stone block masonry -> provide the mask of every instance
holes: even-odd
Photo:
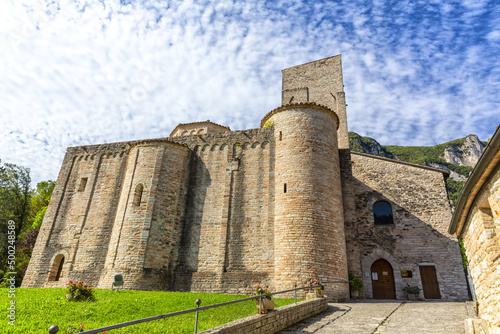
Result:
[[[167,138],[68,148],[22,287],[62,287],[70,279],[84,282],[100,288],[110,288],[115,274],[123,274],[125,289],[188,291],[240,294],[252,294],[257,283],[276,291],[288,289],[314,278],[324,281],[346,281],[349,273],[364,277],[364,297],[373,297],[371,265],[378,260],[387,261],[392,271],[396,299],[407,298],[402,291],[405,282],[422,286],[419,267],[434,266],[442,299],[466,299],[466,287],[457,242],[445,233],[450,214],[442,170],[365,155],[351,154],[348,146],[346,109],[340,56],[335,56],[283,70],[282,106],[270,111],[262,120],[260,128],[233,132],[225,126],[206,121],[178,125]],[[391,226],[375,226],[373,204],[381,200],[391,204],[394,222]],[[348,284],[327,284],[326,294],[330,299],[345,300],[349,298]],[[401,277],[404,270],[414,272],[412,277]]]
[[[347,252],[350,256],[350,272],[364,279],[364,296],[371,299],[373,280],[371,266],[377,259],[384,259],[390,263],[394,272],[394,288],[397,299],[406,299],[406,293],[402,290],[407,284],[425,289],[420,270],[423,266],[435,267],[436,275],[440,298],[444,300],[462,301],[468,299],[468,294],[459,246],[456,238],[448,233],[447,228],[451,217],[451,213],[442,170],[403,162],[395,162],[390,159],[359,153],[351,152],[351,163],[343,166],[350,169],[351,177],[344,169],[345,181],[347,186],[353,194],[354,215],[350,216],[346,223]],[[385,225],[376,225],[374,220],[373,205],[380,201],[388,202],[392,210],[393,224]],[[403,276],[402,271],[411,271],[411,276]]]
[[[319,298],[300,302],[296,304],[288,305],[262,315],[257,315],[234,321],[224,325],[219,326],[199,333],[202,334],[213,334],[217,333],[224,334],[269,334],[276,333],[294,324],[310,317],[318,314],[326,310],[328,306],[327,302],[325,298]]]

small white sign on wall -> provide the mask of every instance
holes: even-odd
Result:
[[[372,280],[378,280],[378,273],[376,272],[372,272]]]
[[[365,273],[365,277],[370,277],[370,273]]]

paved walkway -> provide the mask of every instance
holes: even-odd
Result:
[[[343,303],[330,303],[328,309],[322,313],[288,328],[280,334],[309,333],[322,334],[326,333],[345,334],[357,333],[366,334],[376,333],[391,334],[445,333],[456,334],[465,333],[464,326],[464,320],[469,317],[466,304],[462,302],[410,302],[370,300],[366,301]]]

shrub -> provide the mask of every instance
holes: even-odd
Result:
[[[420,293],[421,289],[417,286],[411,286],[407,283],[405,288],[402,289],[405,291],[409,294],[414,294],[418,295]]]
[[[361,290],[363,286],[363,282],[360,277],[356,276],[352,274],[349,274],[349,284],[352,291],[359,291]]]
[[[85,285],[82,281],[78,282],[70,280],[67,284],[66,297],[68,301],[93,301],[95,300],[91,286]]]

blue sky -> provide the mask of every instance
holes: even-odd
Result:
[[[473,133],[486,140],[500,123],[500,4],[493,1],[217,1],[146,1],[2,0],[0,4],[0,139],[0,160],[31,168],[33,182],[56,178],[66,147],[138,139],[166,137],[177,124],[209,119],[237,130],[259,127],[261,117],[281,103],[281,69],[342,53],[349,130],[374,138],[382,144],[409,145],[435,145]]]

